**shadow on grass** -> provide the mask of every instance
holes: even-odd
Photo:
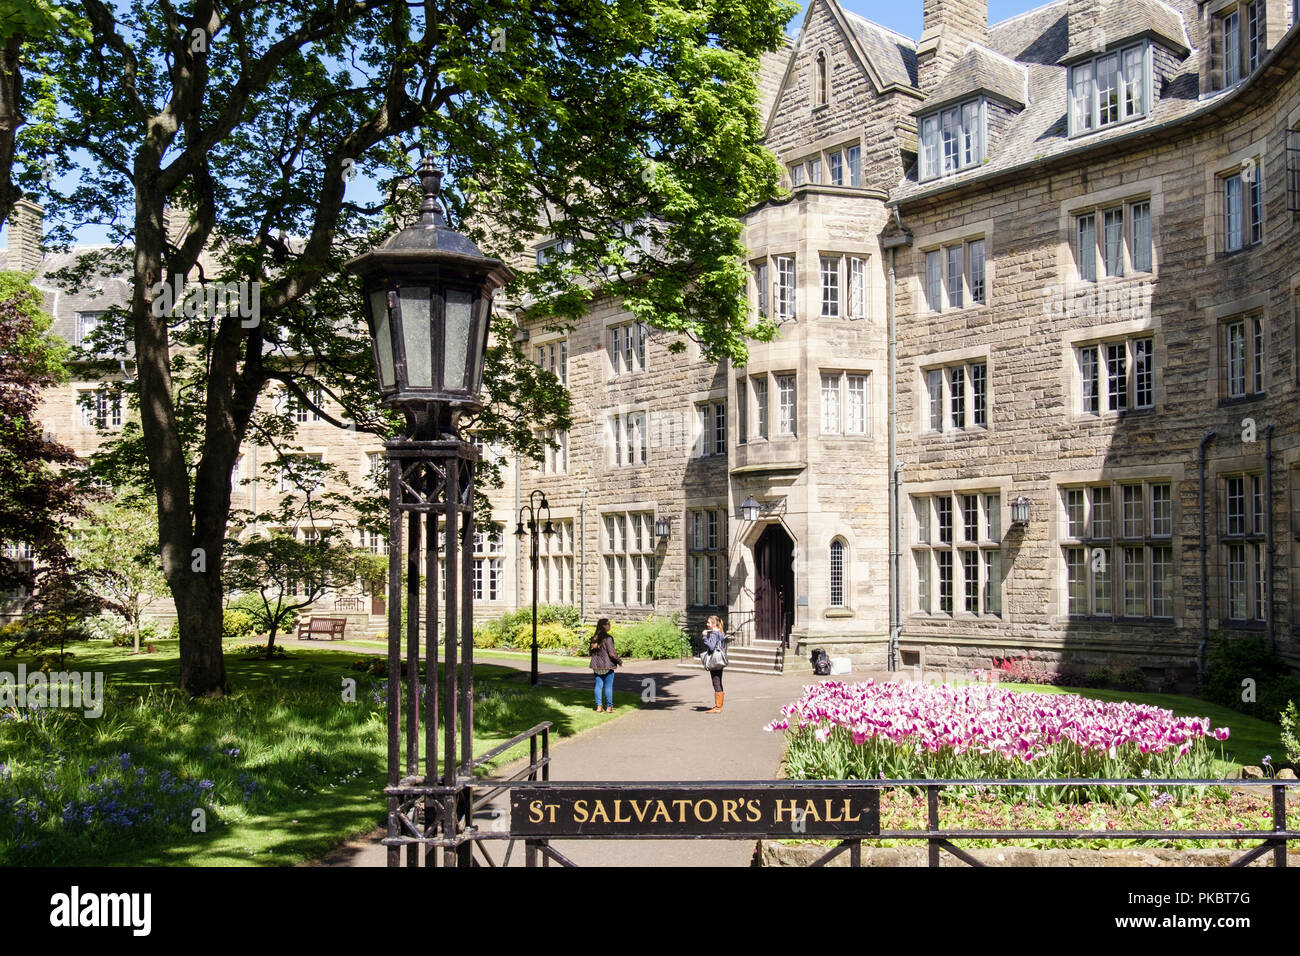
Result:
[[[288,658],[265,660],[229,655],[227,667],[234,693],[216,700],[192,700],[175,689],[177,666],[175,642],[150,656],[110,648],[86,647],[68,667],[105,672],[108,693],[103,717],[94,721],[64,710],[0,721],[0,750],[9,775],[0,780],[0,798],[22,808],[21,834],[0,821],[0,859],[11,864],[82,864],[286,865],[319,855],[353,835],[370,831],[382,819],[386,726],[381,679],[353,668],[359,655],[342,651],[294,650]],[[561,686],[529,687],[526,674],[507,666],[475,664],[475,753],[481,753],[542,721],[551,720],[553,740],[569,736],[616,717],[593,713],[586,690]],[[164,797],[147,789],[163,770],[177,780],[210,781],[206,832],[192,833],[188,806],[183,824],[129,827],[100,809],[104,787],[123,783],[134,808]],[[527,753],[526,742],[496,760],[495,766]],[[89,808],[87,821],[65,812],[70,803]],[[355,702],[343,699],[347,680],[356,680]],[[149,783],[134,786],[137,770],[144,770]],[[620,694],[620,706],[637,703],[632,695]],[[0,661],[0,669],[11,669],[17,662]]]

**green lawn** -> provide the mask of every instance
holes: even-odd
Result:
[[[341,841],[381,823],[386,739],[382,678],[354,669],[357,652],[294,648],[285,659],[263,661],[228,652],[227,666],[234,693],[215,701],[193,701],[175,689],[179,666],[176,641],[157,641],[157,653],[136,656],[97,642],[76,647],[68,668],[104,671],[107,684],[104,716],[89,720],[77,712],[46,710],[32,716],[0,713],[0,864],[287,865],[320,855]],[[475,664],[475,752],[481,753],[537,723],[550,719],[554,738],[568,736],[613,718],[593,711],[589,690],[529,686],[527,672],[491,664]],[[625,711],[639,702],[636,694],[619,692],[616,702]],[[195,832],[194,809],[206,813],[206,832]],[[355,702],[344,701],[345,681],[355,680]],[[0,660],[0,670],[13,670],[20,660]],[[497,762],[526,753],[526,743]]]
[[[1127,701],[1169,709],[1177,716],[1193,716],[1209,718],[1213,728],[1227,726],[1230,731],[1229,739],[1222,744],[1224,759],[1218,762],[1227,776],[1238,776],[1241,765],[1259,765],[1265,755],[1271,756],[1275,765],[1285,762],[1286,754],[1280,740],[1280,726],[1195,698],[1171,694],[1005,683],[998,686],[1014,691],[1029,691],[1052,694],[1069,693],[1104,701]]]

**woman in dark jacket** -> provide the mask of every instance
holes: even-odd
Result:
[[[621,659],[616,655],[614,642],[610,632],[610,619],[599,619],[590,642],[589,650],[591,657],[590,666],[594,672],[595,680],[594,692],[597,712],[613,713],[612,699],[613,693],[614,667],[622,665]],[[602,708],[602,687],[605,704]]]
[[[716,615],[708,617],[707,626],[703,635],[703,642],[708,652],[714,652],[721,648],[725,648],[726,642],[722,619]],[[722,711],[724,698],[723,685],[722,681],[723,669],[719,668],[709,671],[712,680],[714,692],[714,707],[705,713],[718,713]]]

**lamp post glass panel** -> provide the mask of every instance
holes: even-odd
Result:
[[[530,679],[533,686],[539,683],[539,656],[537,635],[538,619],[538,591],[539,537],[543,535],[548,538],[557,531],[552,524],[549,505],[543,492],[536,490],[530,494],[528,503],[521,507],[515,535],[521,539],[526,533],[530,535],[530,561],[532,580],[532,634]],[[525,511],[529,515],[526,524],[524,517]],[[540,520],[544,514],[545,522],[543,527]]]
[[[471,816],[467,790],[441,803],[424,799],[418,788],[439,784],[438,730],[441,711],[444,750],[441,783],[448,786],[469,773],[473,755],[472,712],[472,563],[459,558],[472,547],[474,467],[478,453],[457,432],[459,416],[481,409],[480,396],[493,294],[514,276],[504,262],[483,255],[471,241],[448,227],[439,198],[442,173],[425,157],[418,177],[424,193],[419,219],[346,265],[360,279],[382,402],[405,413],[405,433],[385,443],[390,478],[388,704],[388,865],[399,866],[402,846],[407,847],[407,865],[416,865],[423,844],[426,864],[434,860],[433,839],[456,839],[445,851],[447,864],[469,865],[471,844],[459,840]],[[420,775],[420,554],[422,533],[425,544],[425,588],[424,775]],[[402,688],[402,597],[403,515],[406,519],[407,623],[407,684]],[[440,607],[437,542],[440,519],[446,527],[445,584]],[[437,660],[440,609],[444,615],[445,685],[439,689]],[[405,761],[402,752],[403,695],[405,700]],[[418,832],[402,821],[422,821]]]
[[[1018,525],[1027,526],[1030,522],[1030,503],[1028,499],[1023,496],[1019,496],[1012,502],[1011,509],[1012,523]]]
[[[757,520],[760,514],[761,507],[759,502],[751,496],[741,505],[741,519],[747,522],[752,522]]]

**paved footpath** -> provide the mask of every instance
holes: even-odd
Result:
[[[634,661],[616,672],[615,689],[641,695],[646,677],[654,680],[655,701],[622,708],[623,716],[571,738],[552,742],[551,779],[559,781],[636,781],[772,779],[778,776],[784,736],[763,731],[764,724],[778,716],[781,705],[797,698],[805,685],[817,679],[808,674],[725,674],[726,702],[722,714],[704,714],[714,701],[709,675],[701,670],[678,667],[675,661]],[[753,841],[703,840],[556,840],[554,848],[581,866],[749,866]],[[319,862],[334,866],[385,866],[386,858],[379,831],[334,850]],[[541,664],[541,680],[546,685],[591,687],[591,672],[575,668]],[[489,852],[500,866],[508,842],[488,841]],[[523,865],[522,841],[512,851],[509,866]],[[482,662],[526,668],[527,664],[492,658]],[[492,806],[507,809],[507,799],[503,794]],[[523,761],[501,769],[506,774],[524,765]],[[479,825],[490,828],[491,821],[483,818]]]

